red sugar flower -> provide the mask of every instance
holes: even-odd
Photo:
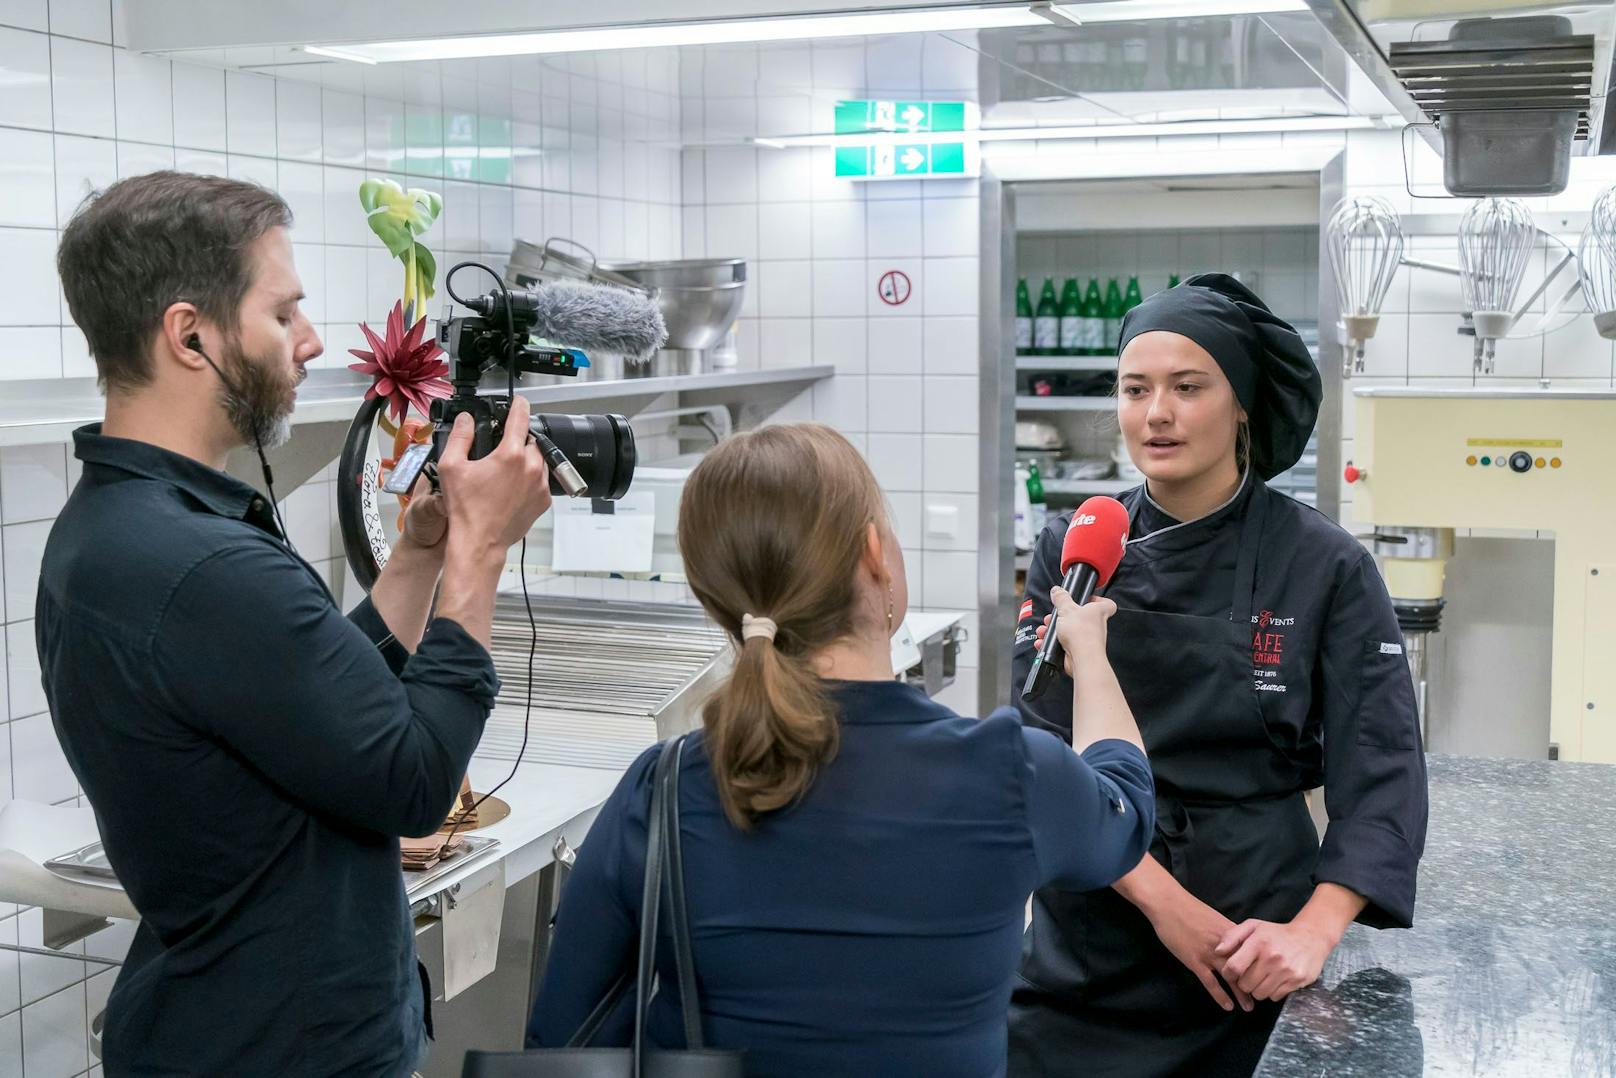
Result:
[[[387,319],[385,339],[380,338],[363,323],[359,326],[373,350],[349,349],[350,353],[364,362],[349,365],[349,369],[375,378],[366,395],[366,400],[376,397],[387,398],[394,422],[402,422],[411,405],[423,416],[428,416],[432,398],[449,398],[452,388],[445,377],[448,367],[434,339],[423,338],[427,318],[422,318],[406,333],[403,327],[403,306],[401,301],[395,304]]]

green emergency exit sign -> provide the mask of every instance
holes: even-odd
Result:
[[[942,101],[851,100],[837,102],[835,116],[835,133],[839,135],[870,133],[907,133],[960,132],[967,129],[967,103]]]
[[[898,179],[931,176],[972,176],[980,174],[979,151],[974,139],[963,134],[978,127],[979,113],[973,102],[951,101],[851,100],[836,103],[834,133],[845,138],[835,149],[835,176],[852,179]],[[960,132],[961,139],[938,138]],[[904,136],[926,136],[909,143]],[[859,140],[860,135],[871,136],[868,142]]]
[[[926,176],[966,176],[978,174],[968,165],[973,156],[964,142],[940,142],[925,144],[900,144],[865,146],[838,146],[835,151],[835,173],[837,177],[876,179],[921,177]]]

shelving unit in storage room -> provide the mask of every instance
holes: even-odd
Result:
[[[1025,278],[1035,307],[1045,277],[1053,277],[1057,295],[1070,275],[1084,292],[1091,277],[1098,279],[1102,291],[1113,276],[1123,288],[1135,274],[1145,298],[1168,286],[1170,277],[1217,271],[1238,276],[1302,333],[1317,357],[1319,246],[1316,208],[1310,221],[1302,208],[1317,201],[1317,187],[1299,186],[1289,200],[1298,208],[1288,217],[1254,204],[1251,190],[1222,189],[1209,199],[1197,192],[1192,206],[1164,181],[1142,181],[1019,185],[1013,278]],[[1015,461],[1038,460],[1050,513],[1058,513],[1093,495],[1115,495],[1138,484],[1118,477],[1114,465],[1104,478],[1074,479],[1067,473],[1078,463],[1105,461],[1121,455],[1115,418],[1114,379],[1097,384],[1091,376],[1116,371],[1116,356],[1016,354],[1013,337],[1003,348],[1015,365],[1015,411],[1018,424],[1030,420],[1053,424],[1064,446],[1057,453],[1032,451],[1019,440],[1005,481],[1014,482]],[[1293,470],[1270,481],[1271,486],[1311,504],[1315,499],[1316,446]],[[1102,227],[1110,222],[1162,221],[1162,227]],[[1029,557],[1019,552],[1016,559],[1018,592]],[[1035,393],[1034,382],[1047,381],[1049,396]],[[1095,201],[1107,204],[1103,213],[1091,209]],[[1261,177],[1241,177],[1260,186]]]

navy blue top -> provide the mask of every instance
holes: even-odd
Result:
[[[399,834],[431,834],[449,809],[499,684],[486,650],[453,621],[435,619],[413,656],[394,641],[368,599],[345,619],[316,572],[281,542],[265,499],[236,479],[154,445],[104,436],[93,426],[74,435],[84,474],[52,529],[43,560],[35,623],[44,684],[58,737],[96,812],[106,854],[142,919],[108,1002],[103,1056],[108,1074],[408,1076],[419,1052],[424,1000],[400,869]]]
[[[1138,864],[1155,824],[1151,772],[1142,752],[1127,742],[1107,739],[1079,756],[1051,733],[1024,728],[1008,708],[980,721],[962,717],[899,682],[833,682],[842,723],[840,749],[798,804],[764,817],[750,834],[725,819],[699,733],[685,747],[680,790],[686,885],[705,1031],[713,1047],[746,1049],[748,1076],[977,1077],[1004,1073],[1007,1009],[1029,893],[1047,885],[1081,890],[1106,887]],[[640,756],[601,810],[563,892],[554,945],[529,1030],[529,1046],[564,1045],[621,971],[631,968],[637,943],[651,779],[658,748]],[[658,959],[662,986],[652,1008],[650,1032],[658,1045],[683,1045],[672,962],[665,935]],[[627,1015],[594,1043],[628,1043]]]

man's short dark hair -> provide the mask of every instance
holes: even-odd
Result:
[[[273,192],[250,182],[171,171],[161,171],[121,180],[83,203],[66,227],[58,250],[58,269],[71,315],[85,336],[103,387],[129,389],[146,384],[153,374],[149,345],[170,305],[184,300],[195,304],[201,314],[231,334],[239,324],[239,307],[253,279],[248,249],[271,228],[291,226],[292,214],[286,202]]]

